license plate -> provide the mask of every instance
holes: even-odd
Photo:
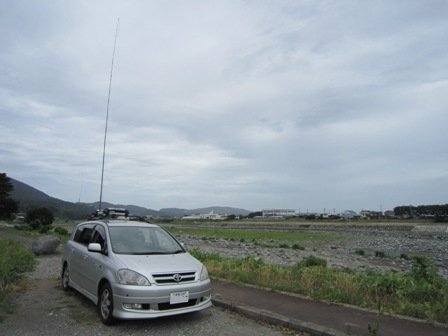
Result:
[[[187,291],[182,291],[184,292],[179,292],[171,293],[170,296],[170,304],[172,304],[185,303],[189,301],[189,292]]]

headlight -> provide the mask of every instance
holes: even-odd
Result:
[[[207,270],[205,266],[203,266],[201,272],[200,277],[200,281],[204,281],[208,279],[209,279],[208,271]]]
[[[122,269],[118,271],[118,279],[120,284],[128,285],[149,286],[150,286],[150,284],[147,278],[140,274],[134,271],[127,269]]]

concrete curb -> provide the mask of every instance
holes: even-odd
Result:
[[[254,320],[268,322],[268,323],[285,327],[298,331],[307,333],[313,336],[346,336],[347,334],[333,329],[324,327],[316,324],[295,319],[288,318],[282,315],[277,314],[273,312],[246,306],[233,304],[230,300],[215,297],[211,300],[215,306],[221,307],[229,310],[234,311]]]

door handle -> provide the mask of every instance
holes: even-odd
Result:
[[[83,254],[83,258],[85,261],[88,257],[88,256],[86,253],[84,256]]]

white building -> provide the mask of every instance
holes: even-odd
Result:
[[[198,214],[190,215],[182,217],[183,220],[225,220],[227,217],[227,215],[215,214],[213,210],[210,213],[206,214]]]
[[[292,217],[296,216],[296,211],[292,209],[265,209],[263,210],[262,211],[262,216],[265,218],[283,218]]]

